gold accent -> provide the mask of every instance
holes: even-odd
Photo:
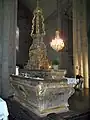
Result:
[[[63,109],[62,110],[67,107],[64,105],[59,105],[61,106],[49,108],[44,110],[40,112],[41,114],[45,113],[52,112],[53,109],[55,112],[61,111],[59,110]]]
[[[31,36],[33,37],[34,36],[41,35],[45,35],[45,32],[44,19],[42,10],[39,6],[39,1],[37,0],[37,6],[33,13],[33,17],[34,16],[32,20],[32,27]]]
[[[37,1],[37,6],[33,13],[34,16],[32,20],[32,28],[31,35],[33,39],[33,42],[31,46],[30,45],[29,54],[29,58],[28,63],[25,67],[25,68],[30,69],[36,70],[37,68],[37,70],[40,69],[38,70],[43,69],[48,69],[49,67],[49,62],[47,56],[47,52],[46,47],[43,41],[43,39],[45,35],[44,19],[43,15],[42,10],[39,6],[39,1]]]

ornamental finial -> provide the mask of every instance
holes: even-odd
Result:
[[[45,28],[44,23],[44,19],[43,15],[42,10],[39,6],[39,0],[37,0],[37,6],[33,13],[32,26],[31,36],[44,35],[45,35]]]

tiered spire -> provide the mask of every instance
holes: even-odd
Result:
[[[33,39],[33,42],[31,46],[30,45],[29,54],[29,58],[28,63],[26,67],[28,69],[34,69],[32,70],[39,69],[46,69],[48,68],[48,64],[47,53],[46,47],[43,41],[43,38],[45,34],[44,19],[43,15],[42,10],[39,6],[39,1],[37,0],[37,6],[34,12],[33,13],[34,17],[33,15],[32,24],[32,28],[31,35]]]
[[[37,6],[33,13],[33,17],[34,16],[32,20],[32,27],[31,36],[33,37],[34,36],[41,35],[45,35],[45,30],[44,23],[44,19],[43,15],[42,10],[39,6],[39,0],[37,0]]]

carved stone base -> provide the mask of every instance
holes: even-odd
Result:
[[[68,111],[68,98],[74,93],[74,89],[67,84],[67,80],[61,79],[63,80],[38,80],[34,78],[34,79],[27,78],[20,76],[11,76],[11,83],[15,91],[15,99],[21,104],[25,107],[29,109],[29,110],[42,117],[43,116],[45,116],[50,113],[57,113],[64,112]]]
[[[64,105],[60,105],[57,107],[53,106],[55,107],[48,108],[40,111],[39,108],[34,107],[33,105],[29,104],[28,103],[24,101],[25,102],[21,102],[20,99],[19,100],[16,96],[14,99],[22,105],[22,106],[31,111],[37,115],[41,117],[47,116],[48,114],[53,113],[60,113],[69,111],[69,110],[68,106],[63,104]]]

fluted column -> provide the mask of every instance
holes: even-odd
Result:
[[[87,33],[87,27],[86,14],[86,0],[82,0],[82,5],[81,10],[82,8],[81,17],[82,21],[81,24],[81,28],[82,36],[81,34],[82,38],[82,46],[83,60],[83,68],[84,82],[84,86],[85,88],[89,88],[89,74],[88,61],[88,46]]]
[[[87,34],[87,29],[86,25],[87,27],[86,20],[86,0],[82,0],[82,1],[80,0],[76,1],[78,0],[73,0],[73,55],[74,69],[74,73],[75,75],[79,74],[83,76],[84,78],[84,88],[89,88],[89,78],[88,63],[88,49]]]
[[[78,67],[79,66],[78,63],[79,65],[78,60],[78,49],[77,42],[78,44],[77,33],[77,15],[76,6],[77,8],[76,0],[73,0],[73,58],[74,72],[75,77],[78,73],[79,72]]]
[[[16,48],[15,39],[16,29],[16,25],[17,17],[16,19],[17,9],[17,0],[0,0],[0,21],[1,25],[0,32],[1,37],[0,44],[0,50],[1,48],[0,55],[0,65],[1,63],[0,72],[1,76],[0,83],[1,83],[0,85],[1,93],[0,95],[5,98],[7,98],[9,95],[10,86],[9,83],[9,76],[10,74],[15,72],[15,65],[16,67],[15,62],[16,60],[15,55],[16,57],[15,53],[16,55],[15,51],[16,52],[15,46]]]
[[[17,22],[17,0],[11,0],[10,3],[10,7],[9,5],[10,11],[10,19],[11,17],[10,22],[10,29],[9,42],[9,72],[10,74],[15,73],[16,67],[16,36]]]
[[[77,18],[77,32],[76,30],[77,36],[77,44],[78,58],[78,74],[82,75],[83,77],[83,57],[82,54],[83,56],[82,51],[82,40],[81,33],[82,35],[81,29],[81,25],[82,27],[81,22],[82,22],[81,15],[81,11],[80,13],[81,9],[80,5],[81,6],[80,0],[76,1],[77,3],[76,2],[77,6],[76,9],[77,15],[76,20]]]

